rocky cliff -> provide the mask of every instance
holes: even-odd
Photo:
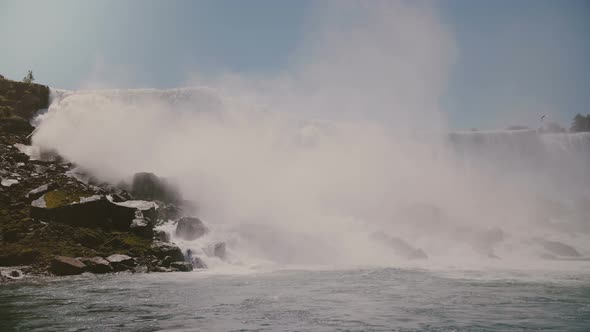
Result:
[[[87,180],[89,175],[77,173],[75,165],[55,155],[31,158],[29,136],[34,129],[28,122],[39,109],[48,108],[49,90],[46,86],[11,81],[0,78],[0,281],[22,278],[23,273],[34,274],[72,275],[85,272],[102,273],[124,271],[141,272],[188,271],[204,267],[197,257],[187,260],[177,246],[166,241],[169,237],[153,229],[159,223],[181,217],[183,209],[180,195],[169,185],[152,173],[138,173],[130,184],[119,187]]]

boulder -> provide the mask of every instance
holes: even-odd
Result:
[[[90,258],[81,258],[80,260],[87,266],[87,270],[90,272],[99,274],[102,273],[108,273],[113,272],[113,268],[110,263],[110,262],[103,258],[98,256]]]
[[[48,192],[58,188],[58,184],[53,182],[49,182],[51,183],[45,184],[30,191],[25,195],[25,197],[28,201],[32,201],[37,199],[39,198]]]
[[[202,236],[208,232],[208,230],[201,220],[197,218],[187,217],[183,217],[177,221],[177,224],[175,234],[178,237],[184,240],[192,241]]]
[[[129,256],[121,254],[114,254],[109,256],[105,259],[110,263],[114,270],[118,272],[121,271],[129,270],[136,266],[137,264],[136,260],[133,258]]]
[[[37,199],[31,202],[30,214],[33,219],[48,221],[54,221],[78,227],[98,227],[104,229],[110,229],[127,230],[131,229],[135,219],[149,218],[144,222],[134,224],[138,227],[153,227],[153,220],[155,220],[156,212],[156,207],[155,203],[142,201],[140,202],[135,201],[131,203],[114,203],[109,200],[103,195],[94,195],[87,197],[81,197],[74,193],[70,193],[60,190],[55,190],[44,194]]]
[[[160,266],[169,267],[172,262],[174,262],[174,259],[170,256],[166,256],[159,264]]]
[[[172,244],[159,241],[154,241],[151,246],[150,252],[159,259],[163,259],[169,256],[175,261],[184,260],[184,256],[180,248]]]
[[[50,270],[53,274],[61,276],[66,275],[77,275],[82,273],[86,270],[86,265],[81,261],[75,258],[63,256],[55,256],[51,262]]]
[[[136,173],[133,178],[131,188],[131,193],[135,198],[145,200],[157,200],[165,202],[175,202],[179,200],[180,196],[178,190],[164,180],[152,173],[142,172],[140,173]]]
[[[187,262],[181,261],[177,261],[175,262],[170,263],[170,268],[176,271],[187,272],[194,270],[192,264]]]
[[[226,246],[225,242],[223,242],[215,244],[213,253],[215,254],[213,255],[221,259],[225,259],[226,255]]]

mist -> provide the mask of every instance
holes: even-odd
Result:
[[[103,181],[115,183],[129,179],[135,172],[148,171],[176,180],[185,198],[197,202],[199,215],[213,230],[206,238],[180,245],[201,251],[216,240],[227,241],[231,264],[247,265],[268,262],[279,264],[383,265],[416,263],[427,266],[442,264],[481,266],[493,264],[545,264],[542,258],[557,254],[547,250],[547,243],[560,243],[574,248],[582,255],[590,255],[589,228],[582,221],[589,216],[588,180],[584,173],[590,159],[576,152],[588,148],[589,136],[564,134],[542,135],[534,131],[517,132],[451,133],[440,104],[458,51],[453,35],[432,4],[417,2],[324,2],[311,13],[306,34],[283,73],[270,77],[230,74],[204,80],[196,73],[189,75],[191,88],[169,89],[52,91],[53,101],[47,113],[40,116],[32,144],[44,149],[52,149]],[[109,86],[103,82],[86,86]]]

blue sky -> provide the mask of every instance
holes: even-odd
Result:
[[[268,74],[279,72],[291,61],[298,43],[304,36],[314,2],[258,0],[242,1],[163,1],[141,0],[119,1],[110,0],[94,1],[58,0],[50,1],[0,0],[0,73],[10,78],[21,79],[29,68],[34,71],[37,81],[55,87],[72,89],[80,87],[90,80],[110,79],[104,76],[116,76],[117,87],[173,87],[185,85],[192,72],[213,76],[226,72]],[[492,128],[514,123],[534,125],[540,113],[549,113],[553,119],[566,126],[575,113],[590,113],[590,0],[442,0],[435,3],[442,19],[450,28],[456,41],[458,51],[442,106],[448,114],[452,126],[456,128]]]

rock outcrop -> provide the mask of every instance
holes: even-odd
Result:
[[[206,234],[208,230],[201,220],[197,218],[189,217],[183,217],[177,221],[177,227],[176,225],[175,235],[181,239],[191,241],[196,239]]]
[[[152,173],[137,173],[130,185],[101,183],[90,175],[82,173],[74,164],[65,161],[56,151],[50,151],[51,156],[30,146],[30,135],[34,129],[28,121],[39,109],[47,108],[49,89],[41,85],[16,82],[0,79],[0,267],[29,266],[23,273],[39,274],[70,275],[86,272],[101,273],[124,271],[138,272],[157,271],[189,271],[196,264],[186,261],[181,249],[170,241],[170,236],[160,231],[155,232],[154,227],[160,223],[175,220],[196,209],[193,205],[183,200],[175,186],[168,181]],[[181,231],[188,239],[201,236],[208,230],[198,218],[187,218],[181,224]],[[30,156],[37,156],[42,160],[33,160]],[[2,281],[13,280],[4,275]],[[201,267],[205,264],[196,263]]]

